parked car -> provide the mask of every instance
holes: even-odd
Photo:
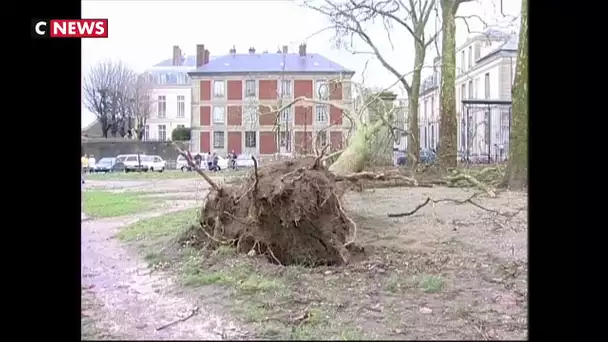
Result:
[[[420,155],[419,159],[421,164],[433,164],[436,160],[437,158],[436,153],[429,149],[421,149],[420,151]],[[405,166],[407,163],[407,153],[405,152],[399,152],[396,157],[395,164],[398,166]]]
[[[102,173],[112,172],[115,164],[116,158],[107,157],[105,158],[101,158],[96,164],[92,166],[91,171],[95,173],[104,172]]]
[[[192,169],[189,165],[185,157],[180,154],[177,158],[176,163],[176,169],[184,172],[188,171],[192,171]],[[197,155],[200,155],[202,160],[201,162],[200,169],[204,170],[208,167],[207,166],[204,155],[195,153],[197,154],[192,154],[193,161],[195,160]]]
[[[239,167],[253,167],[254,165],[254,163],[252,159],[250,154],[241,154],[237,156],[236,162],[236,166]]]
[[[148,170],[148,166],[144,164],[142,159],[146,156],[143,154],[128,154],[126,155],[120,155],[116,157],[116,164],[122,164],[122,169],[126,172],[140,171],[147,172]]]
[[[151,155],[147,155],[142,157],[142,164],[144,164],[149,168],[147,169],[152,172],[156,171],[161,172],[165,171],[166,163],[160,156],[155,155],[149,156]]]
[[[434,152],[430,149],[422,149],[420,152],[420,162],[423,164],[432,164],[436,161],[437,157],[435,152]]]

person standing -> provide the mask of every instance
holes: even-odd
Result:
[[[92,155],[90,155],[88,159],[88,167],[89,173],[92,173],[94,171],[93,169],[96,163],[96,160],[94,156]]]
[[[82,172],[87,172],[88,170],[88,157],[85,153],[82,158],[81,156],[81,164]]]
[[[84,188],[85,184],[84,173],[84,168],[81,168],[81,221],[87,220],[88,218],[84,211]]]
[[[212,171],[213,159],[211,152],[208,152],[207,157],[207,163],[208,171]]]

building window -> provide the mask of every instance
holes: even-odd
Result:
[[[158,140],[162,141],[166,141],[166,125],[159,125],[158,128]]]
[[[224,98],[225,96],[225,82],[216,80],[215,82],[214,80],[213,94],[214,98]]]
[[[144,140],[146,141],[150,140],[150,129],[149,125],[146,125],[144,128]]]
[[[425,123],[428,119],[428,100],[426,99],[425,98],[423,107],[424,111],[423,123]]]
[[[184,118],[185,116],[185,96],[182,95],[178,95],[177,98],[177,117],[180,118]]]
[[[291,80],[281,80],[281,81],[279,84],[280,89],[280,93],[282,97],[290,97],[292,94],[292,84]]]
[[[290,137],[290,132],[288,131],[281,131],[279,135],[280,146],[283,147],[285,147],[289,145]]]
[[[435,119],[434,118],[434,112],[435,100],[434,96],[431,96],[431,118]]]
[[[469,69],[473,67],[473,55],[472,46],[469,46],[468,51],[468,67]]]
[[[224,148],[224,132],[222,131],[217,131],[213,133],[213,144],[214,148]]]
[[[214,106],[213,109],[213,123],[216,124],[224,124],[225,120],[225,107],[221,106]]]
[[[292,107],[287,107],[289,108],[285,108],[282,112],[281,110],[280,121],[280,123],[284,124],[287,123],[291,123],[291,117],[292,117],[291,113]]]
[[[244,108],[244,112],[243,123],[246,125],[251,125],[255,123],[256,123],[257,111],[257,107],[251,106],[247,106],[245,107]]]
[[[428,148],[428,129],[425,125],[424,130],[424,147],[425,149]]]
[[[315,89],[317,98],[321,100],[328,100],[329,98],[329,88],[326,80],[317,80],[315,84],[316,84]]]
[[[165,118],[166,116],[166,96],[158,96],[158,115],[156,115],[160,118]]]
[[[321,148],[327,145],[327,132],[325,131],[318,131],[316,137],[316,144],[317,148]]]
[[[462,73],[462,72],[466,71],[465,58],[465,50],[462,50],[461,53],[461,68],[460,72]]]
[[[490,73],[486,73],[484,79],[484,93],[485,99],[489,99],[490,97]]]
[[[327,123],[328,119],[328,106],[318,105],[316,107],[316,122],[321,123]]]
[[[245,97],[256,97],[257,93],[257,82],[254,80],[246,80],[245,83]]]
[[[436,148],[435,137],[435,129],[434,125],[431,125],[431,148],[435,149]]]
[[[245,146],[248,148],[255,148],[257,144],[257,139],[256,132],[254,131],[247,131],[249,132],[245,132]]]
[[[469,99],[473,98],[473,82],[471,79],[468,83],[468,93]]]

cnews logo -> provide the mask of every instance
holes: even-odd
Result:
[[[108,19],[53,19],[49,20],[41,19],[32,19],[32,38],[108,38]]]

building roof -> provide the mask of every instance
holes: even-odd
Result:
[[[297,53],[290,53],[286,54],[276,53],[249,53],[245,54],[229,54],[211,59],[209,63],[195,70],[190,74],[222,73],[245,73],[254,72],[277,73],[283,72],[294,73],[305,73],[309,72],[328,73],[353,73],[355,72],[342,66],[330,60],[319,54],[313,53],[302,57]]]
[[[504,43],[494,50],[478,59],[476,62],[479,63],[491,57],[501,53],[502,52],[517,52],[519,40],[519,36],[516,34],[512,34]]]
[[[194,55],[183,55],[181,59],[181,63],[180,66],[193,67],[197,66],[196,65],[196,56]],[[169,58],[157,64],[153,65],[153,67],[172,67],[173,65],[173,59]]]

